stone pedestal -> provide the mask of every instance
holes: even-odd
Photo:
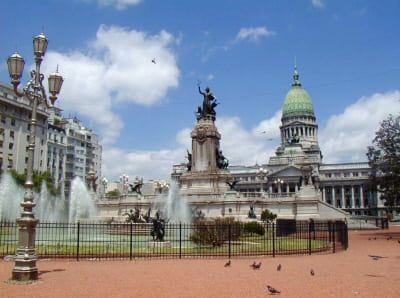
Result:
[[[232,180],[230,173],[225,169],[221,167],[221,162],[217,159],[221,159],[222,153],[219,147],[219,143],[221,136],[216,127],[212,118],[200,118],[191,134],[192,142],[192,148],[191,169],[180,177],[181,193],[188,196],[190,201],[190,195],[223,195],[229,188],[226,182]]]
[[[152,241],[148,243],[148,248],[152,248],[156,249],[161,248],[170,248],[172,247],[171,242],[167,241]]]

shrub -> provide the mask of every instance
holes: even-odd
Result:
[[[233,217],[228,217],[224,218],[220,218],[205,220],[199,220],[195,223],[193,232],[190,236],[190,240],[197,244],[201,244],[212,245],[213,247],[220,246],[225,242],[229,240],[237,240],[241,236],[242,232],[242,226],[239,221],[235,221]]]
[[[265,221],[270,222],[276,219],[277,215],[270,211],[271,210],[266,209],[262,211],[261,216],[261,220],[265,222]]]
[[[108,191],[106,194],[106,196],[111,197],[116,197],[120,196],[120,191],[117,189],[113,189],[115,190]]]
[[[256,221],[253,221],[245,223],[244,228],[244,232],[246,233],[253,234],[257,234],[263,236],[265,233],[265,228],[261,224]]]

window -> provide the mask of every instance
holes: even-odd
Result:
[[[3,114],[1,117],[1,123],[5,124],[6,122],[6,118]]]
[[[10,139],[14,139],[15,133],[14,135],[14,131],[10,131],[9,135],[10,137]]]
[[[0,140],[0,148],[3,148],[3,140]]]
[[[15,126],[16,122],[15,119],[11,118],[11,125],[14,126]]]
[[[9,143],[9,150],[12,150],[13,148],[13,143]]]

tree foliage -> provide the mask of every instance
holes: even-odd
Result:
[[[108,191],[106,194],[106,196],[111,197],[119,197],[121,194],[119,190],[117,189],[113,189],[115,190]]]
[[[190,236],[190,240],[197,244],[210,245],[214,247],[221,246],[229,240],[233,241],[238,239],[242,233],[242,226],[241,222],[237,221],[232,217],[228,217],[224,218],[206,219],[195,221],[194,230]]]
[[[47,189],[51,195],[55,196],[55,195],[59,194],[60,191],[54,187],[54,179],[51,175],[51,173],[47,171],[40,173],[39,171],[35,170],[33,173],[32,181],[34,185],[33,190],[38,193],[41,191],[42,182],[44,181],[46,185]],[[9,172],[16,182],[17,184],[22,186],[25,184],[26,180],[26,173],[20,174],[14,169],[8,169]]]
[[[266,209],[262,211],[261,216],[261,220],[265,222],[265,221],[270,222],[276,219],[277,217],[277,215],[269,210],[267,209]]]
[[[387,119],[381,122],[380,127],[372,141],[373,145],[368,147],[367,155],[369,163],[373,170],[372,175],[372,187],[381,193],[381,198],[385,200],[385,205],[389,207],[390,209],[397,205],[400,205],[400,114],[397,116],[390,115]]]
[[[261,235],[261,236],[265,234],[265,229],[263,225],[256,221],[249,221],[251,222],[246,222],[244,225],[244,232],[247,233],[252,234],[256,234]]]

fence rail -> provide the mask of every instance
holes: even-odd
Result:
[[[248,229],[244,223],[222,224],[204,224],[168,223],[165,227],[164,241],[154,241],[151,235],[152,224],[118,223],[87,223],[79,222],[71,224],[63,223],[38,223],[36,230],[36,250],[39,259],[69,259],[73,260],[90,259],[123,259],[146,258],[187,258],[228,257],[266,255],[299,255],[323,252],[331,253],[348,248],[348,232],[346,223],[340,221],[330,222],[314,221],[316,222],[285,220],[279,220],[275,223],[261,223],[262,229],[256,233]],[[0,222],[0,256],[13,255],[16,251],[18,243],[18,227],[16,223],[8,222]]]

